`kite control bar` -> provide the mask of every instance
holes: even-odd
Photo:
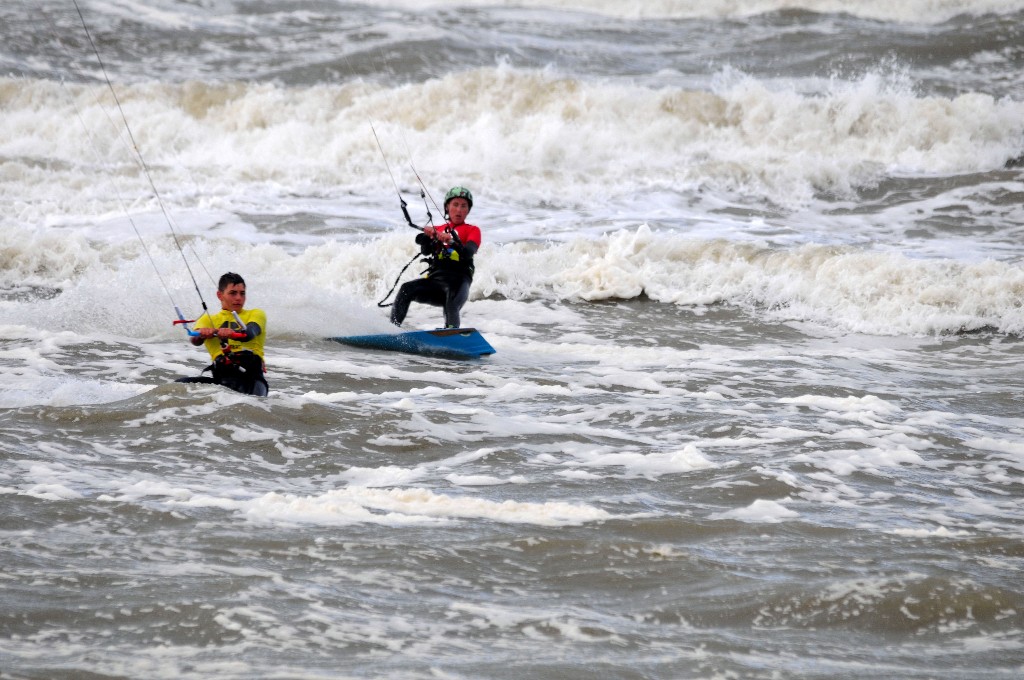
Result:
[[[189,328],[188,324],[196,322],[193,320],[186,320],[179,307],[175,306],[175,310],[179,318],[171,323],[174,325],[183,325],[185,331],[191,337],[199,337],[201,332]],[[230,339],[243,340],[248,338],[247,332],[233,331],[229,337]],[[239,327],[244,328],[246,327],[236,312],[231,312],[234,318]]]

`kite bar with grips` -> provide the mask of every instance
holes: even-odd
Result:
[[[180,309],[176,305],[175,309],[178,316],[177,320],[172,321],[172,325],[183,325],[185,332],[191,337],[200,337],[200,332],[189,328],[188,324],[196,322],[192,320],[185,319],[183,314]],[[231,339],[244,340],[248,338],[248,334],[245,332],[233,331],[229,337]],[[231,312],[236,322],[240,327],[245,328],[245,324],[241,320],[236,312]]]

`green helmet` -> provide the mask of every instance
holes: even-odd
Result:
[[[469,189],[461,186],[454,186],[446,194],[444,200],[444,207],[446,212],[450,201],[455,198],[464,198],[468,203],[470,211],[473,205],[473,199],[472,194]]]

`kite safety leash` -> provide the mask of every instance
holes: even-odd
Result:
[[[383,298],[377,304],[378,307],[383,308],[393,306],[394,303],[388,303],[387,301],[391,296],[393,294],[406,270],[418,259],[422,256],[417,254],[404,266],[396,278],[395,282],[391,288]]]

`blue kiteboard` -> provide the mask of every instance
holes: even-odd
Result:
[[[449,358],[477,358],[495,353],[494,349],[475,328],[458,328],[456,329],[441,329],[426,331],[414,331],[392,334],[383,334],[331,337],[327,339],[351,346]]]

